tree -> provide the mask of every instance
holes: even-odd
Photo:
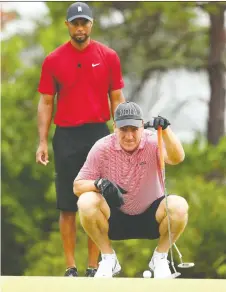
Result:
[[[220,3],[206,9],[209,15],[210,20],[209,41],[210,47],[208,63],[208,72],[211,91],[209,106],[209,111],[208,126],[207,137],[209,142],[214,145],[218,144],[219,140],[225,133],[225,112],[226,108],[225,95],[225,68],[226,63],[224,63],[225,57],[226,40],[225,21],[224,12],[225,14],[226,5]]]

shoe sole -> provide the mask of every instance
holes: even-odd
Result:
[[[120,270],[113,273],[113,276],[115,276],[119,274],[120,274],[121,270],[120,268]]]
[[[112,277],[102,277],[104,276],[98,277],[94,276],[94,278],[111,278],[118,275],[119,274],[120,274],[121,269],[117,270],[112,274]]]

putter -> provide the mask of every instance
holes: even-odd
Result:
[[[178,273],[177,272],[174,266],[173,256],[172,247],[172,241],[170,225],[170,221],[168,209],[168,202],[166,188],[164,183],[164,192],[166,203],[166,210],[168,221],[169,238],[170,246],[171,265],[172,266],[175,273],[174,274]],[[162,140],[162,129],[161,125],[158,129],[158,142],[160,154],[160,165],[162,170],[164,170],[164,160]],[[180,264],[178,264],[178,267],[181,268],[190,268],[194,266],[196,264],[189,262],[191,263],[187,263],[183,262],[182,258],[182,254],[180,252],[175,243],[173,245],[177,252],[180,260]]]
[[[178,272],[177,272],[176,268],[175,268],[173,256],[172,245],[171,229],[170,225],[170,221],[168,205],[168,201],[166,189],[164,182],[163,181],[164,189],[164,193],[166,204],[166,209],[168,225],[169,242],[170,246],[170,261],[172,268],[174,272],[169,278],[176,278],[180,276],[182,274]],[[163,127],[159,126],[158,131],[158,143],[160,155],[160,166],[163,173],[165,171],[164,162],[163,145],[162,132],[162,128]]]
[[[178,264],[178,267],[181,268],[190,268],[194,266],[195,264],[191,262],[190,263],[184,262],[183,263],[182,256],[182,255],[177,247],[175,243],[173,245],[177,252],[180,260],[180,264]]]
[[[195,264],[191,262],[190,263],[186,262],[183,262],[182,257],[182,255],[174,242],[172,245],[172,238],[171,232],[170,221],[168,205],[167,190],[166,192],[165,182],[164,184],[164,193],[166,204],[166,210],[168,221],[168,229],[170,248],[170,261],[174,272],[171,276],[171,278],[175,278],[181,275],[181,273],[177,272],[175,266],[174,267],[174,262],[173,255],[172,246],[173,245],[177,252],[180,260],[180,264],[178,264],[178,267],[181,268],[190,268],[194,266]],[[160,154],[160,166],[162,171],[165,171],[164,157],[163,150],[162,129],[162,128],[163,127],[159,126],[158,131],[158,143]],[[149,122],[149,127],[151,124],[151,122]]]
[[[163,180],[164,189],[164,193],[166,204],[166,209],[168,225],[169,242],[170,246],[170,263],[172,267],[174,273],[173,273],[167,278],[169,278],[173,279],[178,277],[182,274],[178,272],[177,273],[176,267],[175,269],[173,254],[172,245],[175,248],[178,254],[180,260],[180,264],[178,264],[179,269],[180,268],[190,268],[194,266],[196,264],[192,263],[184,263],[182,259],[182,255],[177,247],[175,243],[172,243],[172,239],[170,223],[168,204],[167,192],[164,181]],[[158,144],[160,155],[160,167],[163,173],[164,171],[165,173],[165,167],[163,149],[162,129],[160,125],[157,131],[158,143]],[[153,120],[146,123],[145,123],[144,127],[145,129],[149,128],[153,128]]]

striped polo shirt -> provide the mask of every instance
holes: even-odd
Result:
[[[157,135],[148,130],[144,130],[141,139],[139,146],[132,154],[124,151],[119,144],[116,134],[109,135],[97,141],[90,151],[85,162],[78,175],[77,179],[92,180],[99,178],[106,178],[115,183],[128,192],[123,195],[125,203],[120,209],[123,212],[130,215],[135,215],[143,213],[154,201],[164,195],[164,188],[163,184],[164,178],[160,169],[159,154],[157,142]]]

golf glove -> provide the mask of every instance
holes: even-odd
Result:
[[[105,199],[109,206],[110,207],[119,207],[124,204],[123,196],[122,195],[126,193],[128,193],[116,184],[112,182],[107,179],[103,178],[98,178],[100,179],[95,180],[94,184],[97,189],[98,189]]]
[[[155,117],[151,120],[153,121],[150,121],[144,124],[144,128],[146,129],[147,128],[155,128],[153,129],[158,130],[159,126],[161,126],[163,131],[164,130],[170,125],[170,122],[165,118],[161,116],[157,116],[159,117]]]

